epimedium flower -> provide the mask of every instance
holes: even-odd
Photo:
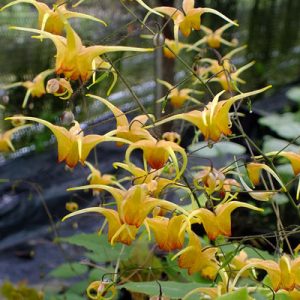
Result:
[[[122,111],[107,100],[101,97],[95,95],[87,94],[86,96],[90,97],[99,101],[105,105],[110,109],[114,116],[116,120],[116,129],[108,133],[108,135],[116,135],[116,136],[127,140],[132,142],[136,142],[144,139],[155,140],[149,132],[144,128],[143,128],[146,123],[154,116],[150,115],[142,115],[136,116],[130,123],[126,116]]]
[[[155,239],[158,246],[161,250],[170,251],[177,249],[182,249],[184,242],[184,231],[180,230],[184,221],[186,217],[183,215],[176,215],[169,218],[158,216],[151,218],[147,218],[146,221],[147,224],[154,233]]]
[[[204,80],[207,79],[208,75],[210,74],[215,77],[219,77],[218,76],[222,77],[224,72],[228,74],[232,73],[237,70],[231,62],[233,56],[247,48],[247,44],[243,46],[239,47],[232,50],[223,56],[219,59],[206,58],[202,58],[198,61],[198,65],[199,65],[196,71],[198,76]],[[196,79],[195,83],[198,83],[198,79]]]
[[[178,184],[175,184],[175,181],[167,178],[160,177],[162,170],[153,170],[147,171],[143,169],[138,167],[132,163],[128,164],[116,162],[112,165],[116,168],[120,167],[121,168],[128,171],[129,172],[133,175],[133,178],[129,178],[132,182],[133,185],[142,184],[147,184],[148,192],[154,197],[158,197],[163,190],[168,186],[175,186],[176,188],[180,188],[185,189],[185,187]]]
[[[216,169],[208,166],[204,167],[203,167],[201,171],[197,173],[194,177],[194,183],[195,187],[201,190],[205,190],[208,195],[210,195],[217,191],[220,191],[223,187],[225,179],[225,177],[224,173],[219,170]]]
[[[3,132],[0,131],[0,152],[6,152],[15,151],[15,149],[11,141],[12,138],[15,133],[18,132],[18,131],[31,126],[32,125],[22,125]],[[21,116],[19,116],[15,118],[19,118]]]
[[[173,211],[177,210],[181,212],[186,213],[184,209],[173,203],[166,200],[163,200],[158,198],[154,198],[149,195],[148,189],[146,184],[142,184],[138,185],[133,185],[130,189],[126,190],[122,190],[118,188],[110,186],[104,185],[89,185],[67,189],[71,191],[78,190],[99,188],[109,192],[113,196],[116,201],[119,218],[122,224],[135,226],[137,229],[141,226],[149,213],[153,211],[154,208],[158,206],[164,208],[168,210]],[[100,212],[97,207],[91,208],[90,213],[95,209],[95,212]]]
[[[200,7],[195,9],[195,0],[183,0],[182,5],[182,10],[172,7],[163,6],[152,8],[156,11],[165,15],[169,16],[174,22],[174,36],[176,41],[178,41],[179,29],[185,37],[189,36],[193,28],[195,30],[200,30],[201,24],[201,16],[205,13],[211,13],[217,15],[222,18],[228,22],[238,26],[236,23],[225,16],[218,11],[210,8],[204,8]]]
[[[183,49],[188,49],[197,51],[201,50],[197,48],[197,47],[190,44],[184,43],[169,39],[166,38],[165,41],[165,45],[164,43],[163,50],[164,56],[170,59],[175,59]]]
[[[73,93],[73,90],[69,81],[63,78],[54,78],[47,81],[46,89],[47,93],[52,94],[55,96],[56,96],[63,100],[69,100]]]
[[[189,241],[188,245],[182,250],[177,253],[172,259],[173,260],[178,257],[178,264],[180,268],[187,269],[189,274],[191,275],[197,272],[200,272],[202,276],[210,279],[214,280],[218,272],[219,268],[218,263],[216,259],[216,254],[218,249],[214,247],[209,247],[203,248],[200,241],[199,237],[195,233],[188,229]]]
[[[206,26],[202,25],[200,29],[205,33],[205,36],[201,39],[192,45],[192,47],[190,50],[204,43],[208,44],[209,47],[214,48],[220,48],[222,43],[223,44],[232,47],[233,47],[237,46],[237,42],[238,43],[236,39],[234,39],[230,42],[222,38],[222,33],[229,28],[235,24],[231,23],[228,23],[214,31]]]
[[[98,185],[96,184],[103,185],[115,185],[119,186],[118,182],[116,181],[115,176],[108,174],[101,174],[100,170],[95,168],[92,164],[86,161],[85,160],[85,165],[89,168],[91,172],[87,178],[87,181],[88,179],[90,185]],[[102,191],[102,189],[93,189],[93,194],[95,195],[100,194],[98,193]]]
[[[49,69],[44,71],[40,73],[31,81],[17,82],[3,87],[4,89],[8,89],[16,87],[21,86],[25,87],[27,90],[23,101],[22,108],[25,108],[27,104],[28,100],[30,96],[39,98],[46,94],[45,84],[44,82],[47,76],[54,72],[54,70],[53,69]]]
[[[141,149],[143,152],[144,163],[146,162],[151,168],[157,170],[163,168],[166,164],[170,157],[174,165],[176,170],[176,178],[180,178],[184,171],[187,165],[187,155],[184,148],[173,142],[162,140],[156,141],[158,140],[141,140],[130,145],[126,151],[125,158],[126,163],[130,165],[130,157],[132,152],[137,149]],[[175,152],[180,153],[182,158],[182,165],[180,170],[177,158]]]
[[[22,3],[26,3],[31,4],[37,9],[38,13],[38,28],[43,31],[44,30],[54,34],[61,35],[63,31],[65,23],[63,22],[67,19],[74,18],[83,18],[98,22],[106,26],[108,25],[103,21],[97,18],[90,15],[71,11],[67,9],[65,4],[54,4],[52,9],[46,4],[42,2],[34,0],[17,0],[9,3],[3,7],[2,7],[0,11],[2,11],[11,6]]]
[[[227,70],[223,70],[219,72],[216,76],[210,79],[210,82],[219,82],[224,90],[229,91],[236,91],[238,90],[237,85],[238,83],[243,84],[247,83],[239,77],[240,74],[255,64],[255,60],[243,66],[238,69],[234,69],[229,72]]]
[[[175,86],[172,85],[168,82],[163,80],[157,79],[157,82],[163,85],[169,90],[166,96],[161,98],[162,99],[157,100],[158,103],[166,100],[169,99],[172,106],[176,109],[176,108],[180,108],[184,105],[186,101],[190,101],[196,104],[201,104],[201,102],[190,95],[190,94],[194,93],[195,94],[203,94],[203,92],[192,89],[187,88],[179,89]]]
[[[249,177],[250,180],[254,186],[258,185],[260,182],[260,178],[262,170],[263,170],[272,175],[282,187],[283,191],[286,191],[286,187],[275,172],[275,171],[270,168],[270,167],[263,163],[251,162],[246,165],[246,167]]]
[[[285,255],[281,256],[278,262],[271,260],[266,260],[254,258],[248,260],[246,266],[242,268],[236,276],[232,285],[234,286],[241,274],[246,270],[250,268],[256,268],[265,270],[267,272],[274,290],[276,292],[281,289],[288,291],[293,291],[295,287],[300,287],[300,257],[294,258],[296,259],[291,259],[288,255],[284,254]]]
[[[77,164],[79,162],[83,164],[92,149],[98,144],[102,142],[109,141],[119,141],[125,143],[129,143],[128,141],[114,137],[111,137],[103,135],[97,135],[93,134],[84,136],[83,130],[82,129],[77,121],[74,121],[74,125],[68,130],[64,127],[58,126],[51,123],[45,120],[33,117],[21,116],[16,117],[11,117],[6,119],[20,119],[37,122],[45,126],[51,130],[57,140],[58,146],[58,161],[60,162],[65,161],[70,168],[74,168]]]
[[[110,281],[93,281],[88,287],[86,292],[89,298],[89,299],[96,300],[110,300],[115,299],[115,298],[117,291],[116,286],[115,288],[115,283]]]
[[[231,213],[236,209],[240,207],[251,209],[257,211],[264,211],[262,209],[250,204],[237,201],[230,201],[230,202],[218,204],[214,209],[214,211],[209,210],[205,208],[201,208],[197,209],[190,213],[189,217],[188,217],[191,223],[197,223],[202,224],[206,232],[209,239],[214,240],[220,235],[231,236]]]
[[[100,56],[106,53],[112,52],[125,51],[148,52],[154,50],[151,48],[144,48],[121,46],[112,46],[98,45],[86,47],[83,45],[80,38],[70,25],[69,23],[65,22],[66,38],[64,37],[36,29],[20,27],[10,27],[13,29],[25,31],[39,34],[40,37],[51,39],[55,45],[57,51],[56,58],[56,63],[55,70],[57,74],[63,74],[66,79],[76,80],[80,78],[84,82],[88,80],[98,68],[114,72],[113,68],[110,63],[103,60]],[[114,80],[115,83],[116,78]]]
[[[125,224],[122,222],[118,213],[118,212],[112,209],[100,207],[91,207],[76,211],[65,216],[62,220],[63,222],[71,217],[79,215],[86,213],[97,213],[103,215],[106,219],[108,223],[108,241],[113,245],[116,241],[127,245],[130,245],[135,238],[138,230],[136,226]],[[99,184],[95,186],[99,189]]]
[[[217,94],[212,101],[207,104],[202,111],[198,110],[193,110],[189,112],[185,113],[177,114],[166,118],[154,124],[157,126],[173,120],[182,119],[187,121],[191,123],[197,127],[203,135],[205,140],[217,141],[223,136],[221,135],[227,136],[232,133],[231,128],[231,123],[230,118],[229,111],[232,105],[239,100],[261,93],[265,91],[272,86],[268,86],[258,90],[240,94],[232,97],[226,100],[219,101],[220,96],[225,92],[223,91]]]

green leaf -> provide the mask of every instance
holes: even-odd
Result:
[[[208,143],[206,142],[201,142],[194,144],[193,144],[188,147],[188,151],[193,153],[193,155],[210,158],[213,157],[218,157],[223,156],[227,154],[236,155],[240,155],[245,153],[246,151],[245,147],[236,143],[226,141],[222,141],[217,143],[212,146],[208,147]]]
[[[66,263],[64,264],[63,264],[58,267],[50,272],[49,275],[53,277],[62,278],[69,278],[78,276],[83,274],[87,272],[88,271],[88,267],[85,265],[78,263]]]
[[[116,261],[120,257],[123,259],[128,257],[130,251],[130,247],[125,247],[123,251],[121,251],[122,245],[118,244],[112,246],[107,240],[107,236],[103,235],[99,236],[98,234],[95,233],[91,234],[79,234],[64,238],[60,238],[60,241],[69,243],[74,245],[81,246],[92,252],[85,253],[85,256],[93,261],[98,263]],[[121,257],[120,255],[121,252]]]
[[[238,290],[233,292],[228,293],[217,298],[216,300],[247,300],[249,299],[247,290],[246,288],[242,288]]]
[[[102,269],[94,268],[89,274],[89,281],[99,281],[103,279],[111,279],[113,277],[114,273],[114,269],[112,268],[100,268]],[[103,278],[104,275],[108,275],[106,276]]]
[[[289,201],[288,197],[284,194],[280,193],[281,194],[277,193],[278,194],[274,195],[273,199],[278,205],[282,205],[288,203]]]
[[[274,138],[270,136],[265,136],[264,139],[263,148],[263,152],[268,153],[266,152],[281,151],[284,149],[284,151],[289,151],[296,152],[296,153],[300,152],[300,147],[294,144],[290,144],[288,141],[281,139]]]
[[[270,128],[280,136],[284,138],[290,139],[294,139],[298,137],[299,137],[300,129],[299,116],[296,115],[298,114],[290,113],[279,114],[273,114],[259,119],[259,124],[266,126]]]
[[[291,100],[296,102],[300,104],[300,87],[294,87],[290,89],[289,89],[286,94],[287,97]]]
[[[206,287],[211,286],[207,284],[195,283],[188,283],[169,281],[159,281],[163,295],[167,297],[174,299],[181,299],[188,293],[194,289],[201,287]],[[159,284],[155,281],[149,282],[129,282],[119,287],[121,288],[125,288],[130,291],[142,293],[151,296],[158,296],[159,294],[160,288]],[[189,297],[189,300],[198,300],[200,296],[196,294]]]
[[[87,299],[77,294],[67,292],[62,295],[58,295],[46,293],[45,298],[44,300],[80,300]]]
[[[95,251],[99,250],[99,245],[107,244],[109,243],[105,240],[105,236],[99,236],[99,235],[95,233],[89,234],[81,233],[83,234],[79,234],[67,237],[59,238],[59,241],[64,242],[66,242],[74,245],[81,246],[87,249],[88,250]]]

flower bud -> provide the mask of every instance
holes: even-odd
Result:
[[[61,121],[63,125],[69,125],[73,122],[75,118],[73,112],[71,111],[65,110],[67,111],[64,111],[61,117]]]
[[[78,210],[78,204],[75,202],[67,202],[65,206],[66,210],[70,212],[73,212]]]
[[[11,124],[15,127],[21,126],[25,124],[25,120],[23,119],[13,119],[12,121],[11,119]],[[14,117],[23,116],[19,114],[17,114],[12,117]]]
[[[87,290],[87,294],[89,298],[89,299],[96,300],[105,299],[107,300],[114,299],[116,293],[116,289],[114,283],[109,281],[94,281],[88,286]]]
[[[157,33],[153,36],[153,45],[156,47],[161,47],[163,46],[165,42],[165,38],[163,34],[164,33],[159,32]]]
[[[60,85],[58,80],[54,78],[55,79],[52,79],[48,80],[46,88],[47,93],[53,94],[57,92],[58,92],[58,91],[60,87]]]

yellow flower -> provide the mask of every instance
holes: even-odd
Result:
[[[215,77],[211,78],[210,82],[219,82],[224,90],[229,91],[237,91],[237,84],[239,83],[243,84],[246,83],[245,81],[240,78],[239,77],[240,74],[255,64],[255,60],[237,69],[230,70],[230,72],[227,70],[222,69]]]
[[[138,228],[135,226],[124,224],[120,219],[118,212],[112,209],[105,208],[101,207],[92,207],[90,208],[82,209],[75,212],[69,214],[62,219],[62,222],[69,218],[78,215],[85,213],[98,213],[103,215],[107,219],[108,225],[108,241],[113,245],[116,241],[127,245],[130,245],[135,238]]]
[[[91,172],[87,179],[88,180],[90,185],[98,185],[96,184],[103,185],[111,185],[116,184],[115,178],[113,175],[105,174],[102,175],[100,171],[93,166],[93,165],[86,161],[85,160],[85,165],[87,165]],[[102,189],[93,189],[93,191],[94,195],[99,194],[100,191],[102,191]]]
[[[94,281],[88,286],[87,290],[87,294],[89,298],[89,299],[96,300],[110,300],[115,299],[115,298],[117,291],[115,285],[115,283],[107,281]]]
[[[67,10],[65,4],[59,4],[53,5],[53,9],[49,8],[45,3],[34,0],[17,0],[9,3],[3,7],[2,7],[0,11],[2,11],[11,6],[21,3],[28,3],[33,5],[37,9],[38,13],[38,28],[54,34],[61,35],[63,31],[64,27],[64,21],[67,19],[76,17],[77,18],[82,18],[89,19],[94,21],[99,22],[106,26],[107,26],[105,22],[99,19],[89,15],[81,13],[74,12]]]
[[[150,170],[149,172],[142,169],[138,167],[131,163],[130,164],[120,163],[119,164],[118,162],[113,164],[115,168],[120,167],[126,170],[131,173],[133,177],[131,180],[133,185],[142,184],[147,184],[148,192],[154,197],[158,197],[165,187],[169,186],[173,186],[177,188],[181,188],[185,188],[177,183],[176,186],[174,180],[172,180],[165,178],[160,177],[162,170]]]
[[[233,47],[237,46],[237,40],[232,40],[234,41],[230,42],[222,38],[222,36],[223,32],[229,28],[234,25],[232,23],[228,23],[214,31],[207,27],[203,25],[202,24],[200,29],[205,33],[205,36],[201,39],[192,45],[192,48],[197,47],[203,43],[207,43],[209,47],[214,48],[220,48],[221,44],[227,45],[228,46]]]
[[[149,196],[147,186],[146,184],[137,185],[133,186],[128,190],[123,190],[111,186],[101,185],[88,185],[80,187],[73,188],[68,190],[75,190],[90,189],[99,188],[107,191],[112,194],[116,201],[119,216],[122,223],[128,225],[132,225],[138,228],[142,225],[144,221],[147,216],[154,208],[158,206],[170,210],[170,211],[177,210],[184,212],[179,206],[168,201],[156,198]]]
[[[225,176],[222,171],[217,170],[214,168],[207,166],[208,167],[203,167],[203,170],[197,173],[194,177],[194,186],[200,189],[204,189],[208,195],[210,195],[217,191],[220,191],[223,187],[223,185],[225,180]],[[201,182],[202,186],[198,184]]]
[[[238,26],[237,24],[216,10],[209,8],[194,8],[195,5],[194,0],[183,0],[182,5],[182,11],[178,8],[163,6],[159,7],[155,7],[154,10],[165,15],[169,16],[174,22],[174,36],[176,41],[178,41],[178,36],[179,28],[184,36],[189,36],[192,29],[196,30],[200,30],[201,18],[202,14],[207,13],[211,13],[217,15],[222,18],[228,22]]]
[[[239,273],[247,268],[253,267],[265,270],[268,274],[273,288],[276,293],[279,289],[283,289],[289,291],[293,291],[295,287],[300,287],[300,256],[292,260],[288,255],[284,255],[280,258],[278,263],[274,261],[270,260],[255,259],[255,258],[248,260],[248,265],[242,269]],[[236,280],[240,274],[238,274],[235,279]]]
[[[222,204],[218,204],[215,208],[213,212],[205,208],[200,208],[193,211],[189,216],[189,220],[193,223],[197,223],[202,224],[210,240],[214,240],[220,235],[231,236],[231,214],[236,208],[241,207],[251,209],[257,211],[262,211],[262,209],[256,207],[250,204],[245,203],[237,201],[232,201]]]
[[[85,95],[92,98],[98,100],[109,108],[112,112],[116,120],[116,129],[108,133],[108,135],[115,135],[118,137],[125,139],[129,141],[134,142],[145,139],[154,140],[150,133],[146,129],[142,128],[149,119],[149,117],[152,118],[152,115],[140,115],[136,117],[130,122],[128,120],[125,114],[119,109],[111,103],[105,99],[101,97],[89,94]],[[117,145],[122,145],[121,143]]]
[[[45,71],[44,71],[39,74],[31,81],[19,82],[8,85],[3,87],[5,89],[21,86],[25,87],[27,90],[23,101],[22,108],[25,108],[27,104],[28,100],[30,96],[39,98],[46,94],[45,86],[44,81],[47,76],[54,72],[54,70],[50,69]]]
[[[220,92],[214,97],[213,101],[209,102],[206,106],[202,111],[195,110],[185,113],[174,115],[158,122],[155,125],[157,126],[165,123],[171,121],[178,119],[182,119],[192,123],[200,130],[206,140],[218,141],[224,134],[226,136],[232,133],[230,128],[231,124],[229,113],[231,106],[237,101],[259,93],[263,92],[272,86],[268,86],[261,89],[246,93],[242,93],[238,95],[232,97],[226,100],[219,101],[220,96],[224,93],[224,91]]]
[[[228,268],[228,272],[232,272],[234,276],[237,272],[238,272],[248,264],[248,257],[247,253],[243,250],[238,253],[240,254],[235,255],[231,261],[230,262],[230,267]],[[250,273],[248,269],[241,274],[242,277],[249,277]]]
[[[154,140],[141,140],[130,145],[126,152],[125,157],[126,164],[130,164],[130,155],[135,149],[139,149],[143,150],[144,162],[147,162],[150,167],[156,170],[163,168],[171,156],[172,162],[176,169],[176,174],[177,174],[176,178],[179,178],[183,173],[187,165],[187,156],[185,151],[182,147],[177,144],[173,142],[162,140],[158,141]],[[182,159],[182,166],[180,171],[179,169],[178,160],[177,160],[175,152],[180,152]]]
[[[57,50],[56,59],[56,65],[55,70],[57,74],[63,74],[68,79],[76,80],[80,78],[83,81],[89,80],[95,70],[99,68],[111,71],[112,67],[109,63],[104,60],[99,56],[109,52],[126,51],[133,51],[142,52],[153,51],[153,49],[121,46],[106,46],[98,45],[87,47],[83,46],[80,38],[77,34],[67,22],[65,22],[65,27],[67,35],[66,38],[40,30],[30,28],[18,27],[10,27],[13,29],[25,31],[39,34],[42,37],[51,39],[55,45]]]
[[[98,144],[102,142],[109,141],[118,141],[128,143],[127,141],[113,137],[108,137],[104,135],[86,135],[85,137],[82,129],[77,121],[74,121],[74,125],[68,130],[65,128],[60,126],[54,125],[49,122],[42,119],[31,117],[20,116],[18,117],[11,117],[6,119],[20,119],[37,122],[49,128],[55,136],[57,140],[58,146],[58,162],[66,161],[66,163],[70,168],[74,168],[77,164],[79,160],[83,165],[85,161],[91,150]]]
[[[202,103],[190,95],[192,93],[199,94],[203,94],[203,92],[192,89],[186,88],[182,89],[178,89],[178,88],[163,80],[157,79],[157,83],[158,82],[168,88],[168,92],[167,96],[160,99],[156,102],[162,102],[166,99],[170,99],[170,102],[172,106],[176,109],[177,108],[181,108],[185,103],[185,102],[189,100],[194,103],[198,104]]]
[[[270,167],[265,164],[261,163],[251,162],[253,163],[248,163],[246,167],[248,172],[249,178],[254,186],[258,185],[260,182],[260,177],[262,170],[264,170],[268,173],[272,175],[278,182],[282,187],[283,191],[286,191],[286,187],[285,186],[278,176]]]
[[[30,126],[31,125],[22,125],[24,126],[19,126],[15,128],[8,130],[4,132],[0,132],[0,152],[6,152],[15,151],[15,149],[11,141],[12,138],[15,133],[20,130],[26,128]],[[19,116],[14,118],[16,118],[16,119],[21,117]]]
[[[184,221],[186,217],[182,215],[174,216],[169,219],[169,218],[157,216],[153,218],[147,218],[146,222],[147,222],[148,226],[153,230],[156,242],[159,248],[166,251],[171,251],[176,249],[180,249],[183,247],[184,239],[184,231],[180,230]]]
[[[46,89],[47,93],[53,94],[54,96],[58,96],[60,99],[65,100],[69,99],[72,95],[73,94],[73,90],[71,86],[70,82],[63,78],[57,78],[59,79],[54,78],[52,79],[50,79],[47,83]]]
[[[179,256],[178,263],[179,267],[182,268],[188,269],[188,272],[190,275],[196,272],[200,272],[202,276],[210,279],[214,280],[218,272],[219,268],[218,263],[215,256],[218,249],[213,247],[202,248],[202,246],[199,237],[193,232],[189,228],[189,241],[188,246],[176,254],[172,259],[172,260]]]
[[[174,41],[176,40],[167,39],[166,37],[165,42],[165,46],[164,44],[163,50],[164,56],[170,59],[175,59],[178,54],[182,51],[180,50],[187,49],[194,50],[196,51],[201,49],[196,48],[196,46],[193,47],[192,45]]]

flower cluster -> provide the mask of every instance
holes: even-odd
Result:
[[[202,58],[188,78],[192,78],[191,86],[185,87],[158,78],[156,82],[169,90],[157,103],[170,101],[175,113],[160,120],[146,110],[131,119],[118,107],[108,99],[87,92],[84,96],[87,101],[96,101],[103,109],[113,113],[113,124],[109,131],[102,135],[90,133],[76,120],[72,120],[72,126],[67,128],[37,117],[19,115],[6,118],[22,126],[0,133],[0,152],[14,151],[11,139],[16,132],[29,126],[21,123],[25,121],[36,122],[43,125],[51,131],[57,140],[58,162],[64,162],[70,168],[75,168],[79,163],[89,169],[88,185],[70,188],[69,191],[92,190],[95,197],[108,192],[112,200],[104,205],[79,209],[76,203],[71,202],[66,206],[70,212],[62,221],[87,213],[95,213],[104,216],[108,240],[111,244],[120,243],[130,246],[142,232],[147,232],[150,240],[154,236],[154,242],[161,251],[176,252],[171,260],[177,259],[179,267],[187,270],[189,275],[197,273],[213,282],[215,286],[198,288],[188,293],[186,298],[195,293],[204,294],[211,299],[239,289],[238,279],[245,276],[252,280],[246,288],[249,295],[254,291],[250,284],[256,280],[255,270],[265,269],[273,291],[286,293],[292,297],[299,295],[300,279],[300,258],[282,254],[276,261],[259,258],[248,258],[246,252],[237,250],[229,259],[222,251],[218,241],[228,242],[232,234],[233,212],[240,208],[247,209],[253,213],[262,213],[261,203],[254,200],[270,201],[276,193],[287,192],[287,187],[278,175],[273,161],[277,157],[288,159],[296,177],[300,172],[300,154],[287,151],[266,153],[260,156],[252,157],[253,161],[243,165],[245,172],[240,171],[237,161],[229,167],[215,167],[213,161],[208,165],[191,166],[191,154],[182,146],[180,130],[161,132],[155,130],[160,126],[171,121],[182,126],[192,125],[209,145],[235,137],[233,123],[239,128],[238,104],[252,96],[265,92],[270,86],[247,92],[240,91],[236,84],[244,82],[238,76],[255,63],[253,61],[237,70],[231,62],[232,56],[245,48],[241,46],[218,58]],[[34,38],[39,40],[50,39],[56,47],[54,68],[39,73],[32,81],[14,83],[5,87],[24,86],[27,90],[22,106],[26,107],[29,97],[41,97],[47,93],[65,100],[72,100],[74,81],[96,84],[95,74],[96,70],[111,72],[115,78],[109,93],[117,79],[118,72],[104,54],[119,51],[152,52],[153,48],[106,45],[86,46],[67,20],[71,18],[86,18],[106,26],[105,22],[94,17],[68,10],[66,5],[54,5],[52,9],[45,4],[35,0],[15,0],[3,7],[1,11],[23,2],[31,4],[38,10],[38,28],[10,27],[14,29],[35,34]],[[236,23],[214,9],[195,7],[194,0],[184,0],[179,8],[162,6],[151,8],[140,0],[139,4],[149,11],[144,21],[152,14],[168,18],[174,23],[174,40],[165,39],[162,46],[168,57],[176,58],[181,49],[198,51],[200,46],[207,45],[211,48],[219,49],[223,46],[237,47],[235,38],[230,42],[222,38],[222,33]],[[114,168],[128,172],[127,176],[120,177],[101,173],[97,166],[90,163],[90,152],[102,142],[112,142],[123,150],[124,160],[113,164]],[[113,299],[117,292],[115,288],[116,282],[106,282],[102,280],[93,282],[86,291],[90,299]],[[217,15],[228,23],[214,30],[200,24],[205,13]],[[203,89],[195,88],[199,83],[207,85],[217,81],[223,89],[207,96]],[[192,45],[179,41],[182,37],[188,37],[192,32],[201,30],[205,35]],[[180,192],[188,201],[188,205],[183,205],[175,191]],[[200,225],[204,228],[202,238],[194,228]],[[272,183],[270,188],[265,184],[265,177]],[[50,78],[45,86],[45,79],[55,73],[55,78]],[[198,95],[204,96],[202,100],[196,99]],[[242,137],[246,139],[244,132],[240,130]],[[300,194],[298,186],[297,200]],[[167,193],[172,189],[176,193]],[[139,152],[140,156],[132,157]]]

